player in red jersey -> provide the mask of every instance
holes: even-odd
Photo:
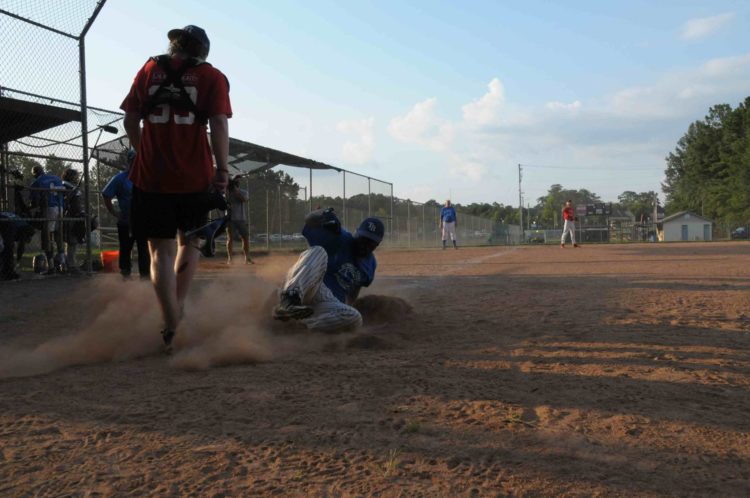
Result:
[[[563,209],[562,210],[562,214],[564,222],[564,226],[561,238],[561,248],[565,247],[566,234],[569,232],[574,247],[579,247],[575,239],[575,212],[571,200],[567,200]]]
[[[129,176],[133,184],[132,225],[134,233],[148,238],[151,257],[151,277],[165,322],[165,328],[162,332],[166,352],[170,352],[174,335],[182,315],[182,307],[198,263],[199,253],[188,243],[184,234],[203,225],[211,208],[216,207],[218,194],[225,190],[228,180],[228,119],[232,114],[229,96],[229,83],[224,75],[205,61],[211,45],[204,29],[191,25],[168,32],[170,42],[167,54],[151,58],[139,71],[121,108],[125,113],[124,123],[131,145],[137,153]],[[207,124],[211,131],[209,147]],[[211,156],[212,149],[216,165],[215,170]]]

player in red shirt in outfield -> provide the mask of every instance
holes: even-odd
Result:
[[[151,258],[151,277],[165,322],[165,328],[162,332],[166,352],[170,352],[174,335],[182,315],[183,304],[198,264],[199,253],[185,238],[186,233],[206,223],[208,212],[217,205],[228,181],[228,119],[232,114],[229,96],[229,83],[224,75],[205,61],[211,45],[204,29],[191,25],[168,32],[170,42],[167,54],[151,58],[138,72],[128,95],[120,106],[125,112],[124,124],[131,144],[137,153],[129,175],[133,185],[132,212],[132,226],[134,233],[148,238]],[[211,148],[208,141],[207,123],[211,130]],[[211,149],[216,163],[214,170]]]
[[[564,225],[561,240],[561,248],[565,247],[566,234],[569,232],[574,247],[579,247],[575,239],[575,212],[571,200],[567,200],[563,209],[562,210],[562,214],[564,221]]]

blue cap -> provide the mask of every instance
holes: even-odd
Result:
[[[206,47],[206,52],[208,52],[210,48],[210,42],[204,29],[194,25],[188,25],[181,29],[173,29],[168,32],[168,37],[170,41],[184,34],[191,37]]]
[[[379,218],[371,217],[363,220],[356,232],[357,236],[364,237],[372,240],[377,243],[381,243],[384,236],[384,224]]]

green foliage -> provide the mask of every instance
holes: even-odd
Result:
[[[494,203],[474,203],[467,205],[453,204],[459,214],[468,214],[491,219],[496,222],[503,224],[518,224],[519,220],[518,207],[508,206],[496,202]],[[426,207],[440,208],[444,205],[433,199],[429,199],[425,204]],[[524,217],[528,211],[524,208]]]
[[[624,209],[630,211],[634,216],[636,221],[638,221],[653,218],[654,207],[654,203],[657,197],[657,193],[653,191],[637,193],[633,191],[626,191],[618,196],[619,206]]]
[[[44,167],[45,172],[52,175],[62,178],[63,174],[65,170],[71,167],[70,164],[65,162],[61,159],[54,156],[51,156],[46,159]]]
[[[16,169],[22,173],[24,177],[25,181],[29,182],[32,178],[33,180],[32,171],[33,167],[42,164],[37,160],[32,158],[10,155],[8,156],[9,162],[9,169]]]
[[[667,156],[666,180],[662,186],[667,198],[666,210],[668,214],[684,210],[690,210],[718,221],[729,223],[746,223],[750,216],[750,137],[750,97],[733,109],[729,104],[714,105],[703,120],[692,123],[685,134],[679,141],[674,151]]]
[[[562,225],[561,212],[564,205],[567,200],[572,200],[574,205],[579,205],[596,203],[601,202],[600,197],[596,194],[585,189],[564,189],[562,185],[558,184],[553,184],[546,195],[537,199],[537,203],[535,217],[538,225],[546,227],[558,227]]]

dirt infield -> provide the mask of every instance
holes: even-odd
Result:
[[[0,286],[0,496],[93,496],[162,494],[208,496],[750,496],[750,243],[583,246],[581,247],[465,248],[460,250],[384,252],[379,257],[378,280],[370,293],[404,298],[411,306],[353,336],[312,336],[305,334],[272,334],[260,306],[295,256],[260,257],[254,267],[227,267],[216,262],[203,264],[173,359],[157,356],[159,321],[148,284],[107,277],[30,280]]]

